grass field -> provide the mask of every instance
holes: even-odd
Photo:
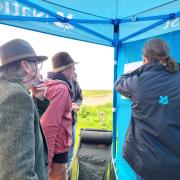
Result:
[[[110,90],[84,90],[83,92],[83,96],[85,100],[88,96],[88,99],[90,97],[94,98],[99,96],[100,97],[106,96],[107,95],[112,94],[112,91]]]
[[[84,100],[82,100],[87,102],[85,103],[87,104],[82,104],[81,109],[78,113],[78,120],[76,132],[76,149],[79,141],[79,137],[80,129],[83,128],[92,128],[101,129],[112,130],[112,99],[110,98],[104,98],[108,96],[108,97],[112,95],[112,91],[106,90],[98,90],[92,91],[94,90],[91,90],[87,91],[83,91],[83,96]],[[90,98],[91,100],[89,105],[88,102],[89,101],[85,101]],[[93,105],[93,101],[94,103],[96,105]],[[99,106],[98,104],[99,102]]]

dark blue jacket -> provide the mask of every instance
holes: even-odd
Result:
[[[155,63],[141,66],[140,68],[131,73],[123,75],[116,83],[116,89],[127,97],[131,98],[132,102],[132,110],[131,121],[126,136],[123,151],[123,156],[137,173],[149,180],[176,180],[180,179],[180,72],[172,73],[167,72],[164,66]]]

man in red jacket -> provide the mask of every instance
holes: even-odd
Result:
[[[66,180],[67,178],[67,170],[68,152],[71,145],[72,139],[72,117],[71,113],[72,109],[72,103],[71,86],[70,81],[72,81],[74,74],[74,64],[76,64],[67,52],[61,52],[54,55],[52,59],[53,71],[48,73],[48,78],[52,79],[46,82],[47,90],[46,94],[46,98],[50,100],[50,104],[41,119],[41,123],[45,134],[48,145],[49,153],[49,171],[50,169],[49,176],[50,180],[57,180],[61,179]]]

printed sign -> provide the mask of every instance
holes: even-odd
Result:
[[[129,73],[141,66],[143,64],[142,61],[136,61],[138,62],[129,63],[125,64],[124,67],[124,74],[127,73]],[[121,98],[124,99],[129,99],[125,97],[126,96],[121,95]]]
[[[131,72],[141,66],[143,63],[142,61],[138,61],[136,62],[128,63],[124,65],[124,74],[127,73]]]

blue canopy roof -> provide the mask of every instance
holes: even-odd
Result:
[[[178,46],[180,39],[180,0],[147,0],[93,0],[88,1],[82,0],[0,0],[0,24],[4,24],[54,35],[103,45],[107,46],[114,47],[114,82],[120,74],[124,73],[124,64],[136,61],[141,59],[141,49],[145,39],[150,37],[159,36],[167,40],[172,50],[171,52],[176,60],[180,59],[180,51],[178,50]],[[114,91],[113,102],[114,113],[113,114],[113,155],[115,162],[119,179],[126,180],[135,180],[135,174],[122,157],[122,149],[125,133],[129,123],[130,115],[130,100],[124,99]]]
[[[157,35],[179,30],[180,4],[180,0],[157,0],[159,1],[150,0],[147,2],[143,0],[134,0],[133,2],[130,0],[93,0],[89,1],[79,0],[37,0],[0,0],[0,23],[14,26],[42,32],[68,38],[76,39],[109,46],[113,46],[120,43],[128,42]],[[118,24],[120,29],[118,41],[114,36],[114,32]],[[174,20],[170,22],[169,20]]]

